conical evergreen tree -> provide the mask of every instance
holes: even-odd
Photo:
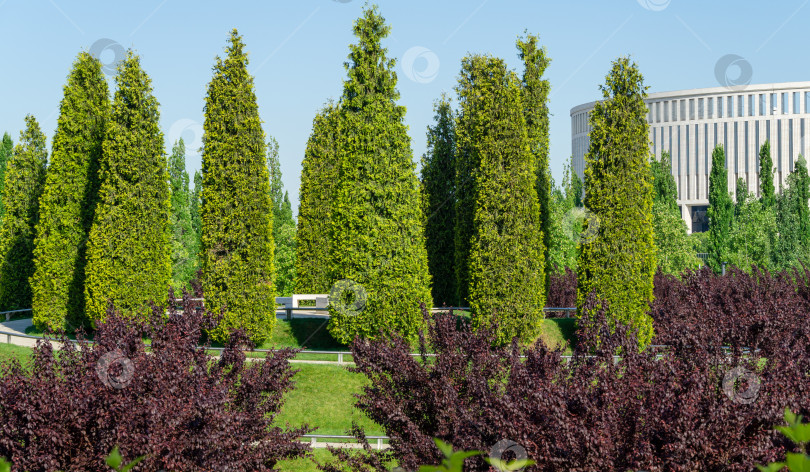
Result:
[[[105,132],[110,113],[110,104],[107,83],[98,60],[86,52],[81,52],[74,64],[66,85],[53,142],[52,155],[43,194],[40,200],[40,214],[35,247],[35,272],[31,282],[33,293],[33,322],[38,328],[56,330],[77,327],[84,322],[85,300],[85,277],[87,240],[89,235],[98,198],[99,182],[98,172]]]
[[[659,161],[652,157],[651,162],[651,173],[653,177],[653,205],[652,209],[657,268],[665,274],[680,275],[684,270],[699,267],[700,262],[694,250],[694,244],[689,237],[686,224],[683,220],[677,204],[677,189],[675,180],[672,174],[672,165],[669,153],[664,150]]]
[[[159,126],[159,103],[152,94],[151,80],[141,67],[139,57],[130,51],[119,66],[111,114],[106,131],[100,167],[101,184],[98,203],[89,237],[85,292],[87,317],[94,322],[103,319],[110,302],[125,315],[143,320],[150,314],[150,303],[165,304],[171,274],[168,221],[170,206],[170,194],[163,134]]]
[[[730,234],[734,215],[734,204],[728,190],[728,175],[725,164],[725,155],[722,146],[716,146],[712,154],[712,165],[709,178],[709,207],[707,213],[709,221],[709,235],[707,264],[717,273],[721,272],[724,263],[728,262]]]
[[[0,143],[0,221],[1,223],[5,212],[2,198],[6,171],[8,161],[10,160],[13,153],[13,142],[8,133],[4,133],[2,140]]]
[[[169,182],[171,193],[171,197],[169,226],[171,234],[171,243],[172,285],[177,292],[185,288],[193,276],[198,264],[197,258],[199,250],[197,237],[193,228],[191,210],[191,194],[189,188],[189,176],[185,166],[185,146],[182,138],[174,145],[168,161]]]
[[[230,35],[226,58],[217,58],[206,98],[203,149],[202,224],[202,283],[208,309],[224,309],[224,318],[210,334],[214,340],[225,341],[235,329],[243,329],[255,343],[260,343],[271,335],[275,322],[275,280],[272,202],[270,198],[269,177],[266,162],[266,145],[257,106],[253,80],[247,69],[248,59],[241,36],[234,29]]]
[[[516,41],[520,57],[525,65],[522,80],[524,114],[526,122],[526,130],[530,148],[534,155],[537,168],[537,191],[540,215],[540,228],[542,235],[544,249],[543,256],[546,267],[548,267],[549,252],[552,242],[551,192],[551,173],[549,165],[549,111],[548,106],[550,87],[549,81],[542,77],[550,62],[546,49],[538,45],[539,39],[537,35],[528,34],[525,39],[521,38]]]
[[[498,340],[509,343],[516,335],[525,341],[533,341],[540,331],[545,303],[545,277],[544,252],[537,195],[537,164],[527,136],[520,83],[516,75],[508,70],[503,60],[486,56],[475,55],[464,58],[457,88],[460,102],[457,130],[457,181],[456,265],[465,267],[465,275],[457,283],[466,285],[467,300],[473,312],[474,328],[489,327],[493,317],[498,323]]]
[[[653,297],[653,281],[656,265],[652,214],[653,192],[648,143],[647,107],[644,102],[646,88],[637,65],[623,56],[614,62],[604,85],[599,85],[604,99],[596,104],[590,116],[590,146],[585,157],[585,204],[592,216],[585,221],[584,233],[590,236],[581,241],[578,268],[577,304],[580,318],[591,314],[581,312],[588,296],[592,294],[608,304],[609,313],[613,322],[628,325],[637,331],[640,347],[646,347],[653,335],[652,319],[647,313]]]
[[[334,197],[338,168],[336,158],[336,140],[338,132],[338,112],[335,106],[329,102],[313,121],[313,128],[307,144],[302,166],[296,239],[295,278],[296,293],[328,293],[331,286],[329,275],[329,256],[332,243],[331,236],[331,209]]]
[[[34,272],[33,252],[36,226],[38,222],[39,204],[45,181],[47,157],[46,139],[34,117],[28,114],[25,119],[26,127],[20,134],[20,139],[7,164],[4,193],[2,197],[6,212],[0,228],[0,310],[12,310],[31,307],[32,295],[29,278]]]
[[[761,197],[761,202],[765,208],[773,208],[775,203],[775,193],[773,169],[773,163],[770,152],[770,145],[767,139],[761,147],[759,155],[760,167],[760,176],[759,174]]]
[[[425,215],[425,227],[428,261],[432,282],[432,298],[437,305],[457,306],[457,292],[454,265],[455,183],[455,116],[448,98],[444,96],[434,104],[434,126],[428,126],[427,137],[427,150],[422,160],[421,177]]]
[[[807,206],[810,199],[810,178],[805,158],[800,154],[792,174],[794,177],[791,183],[795,188],[794,210],[797,218],[798,226],[799,241],[803,253],[807,253],[810,248],[810,207]]]
[[[406,126],[404,122],[405,108],[396,104],[400,96],[396,88],[395,60],[389,59],[380,42],[390,31],[375,5],[364,9],[363,14],[353,25],[357,43],[350,46],[349,60],[345,65],[348,72],[339,112],[341,125],[336,148],[339,166],[336,194],[331,210],[332,240],[329,275],[332,282],[343,281],[332,290],[329,331],[339,340],[347,343],[356,336],[373,337],[383,330],[396,331],[406,337],[415,337],[422,324],[419,302],[432,306],[420,193]],[[350,310],[342,310],[342,302],[365,295],[366,301],[361,311],[356,302]]]

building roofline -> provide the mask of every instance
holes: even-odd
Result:
[[[690,89],[650,93],[645,100],[646,102],[668,99],[687,97],[697,97],[709,95],[725,95],[744,94],[766,92],[773,92],[786,90],[803,89],[810,91],[810,81],[802,81],[800,82],[789,82],[762,84],[756,84],[743,86],[729,87],[718,87]],[[571,116],[582,111],[592,109],[598,101],[591,101],[571,108],[570,113]]]

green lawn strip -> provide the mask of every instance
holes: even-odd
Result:
[[[277,463],[275,467],[278,470],[284,472],[310,472],[318,470],[316,464],[313,459],[321,463],[326,463],[331,462],[335,459],[327,449],[323,448],[319,448],[317,449],[313,449],[309,457],[290,460],[284,460]]]
[[[294,376],[295,388],[286,394],[284,405],[275,420],[275,425],[282,426],[288,423],[292,426],[299,426],[306,423],[315,428],[319,428],[311,434],[346,435],[354,420],[364,429],[367,435],[384,435],[382,428],[370,420],[360,411],[354,407],[355,399],[354,394],[359,393],[367,381],[363,375],[350,372],[343,366],[304,364],[297,364],[293,366],[300,371]]]
[[[288,460],[281,461],[276,464],[276,469],[282,472],[310,472],[318,470],[315,461],[322,463],[329,463],[333,462],[337,459],[325,448],[318,448],[313,450],[310,456],[302,459]],[[392,463],[387,465],[388,470],[392,470],[398,464]],[[357,451],[348,451],[351,455]]]
[[[4,363],[12,360],[13,359],[18,359],[23,365],[31,359],[33,353],[33,349],[28,347],[12,345],[3,343],[4,344],[0,344],[0,363]]]

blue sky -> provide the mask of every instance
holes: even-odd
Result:
[[[729,81],[760,83],[810,80],[809,0],[785,0],[780,2],[655,0],[566,1],[492,0],[451,1],[443,0],[378,1],[378,5],[393,30],[385,44],[397,62],[398,85],[417,163],[425,149],[425,129],[433,120],[433,101],[446,91],[452,95],[462,57],[469,53],[487,53],[503,58],[519,72],[514,39],[525,30],[539,35],[552,60],[546,75],[551,83],[551,169],[558,182],[571,151],[569,110],[575,105],[600,98],[599,86],[616,56],[629,55],[638,63],[651,92],[717,86]],[[189,171],[200,169],[200,158],[194,149],[199,146],[205,91],[216,55],[221,55],[230,29],[237,28],[247,44],[264,130],[278,140],[285,186],[296,209],[301,163],[313,117],[328,99],[340,96],[353,20],[361,14],[363,0],[322,0],[219,2],[168,0],[116,1],[0,0],[0,132],[8,131],[16,142],[26,113],[34,113],[50,140],[55,128],[63,85],[77,52],[110,42],[100,55],[103,62],[113,62],[118,48],[133,48],[141,55],[142,65],[153,81],[154,93],[160,103],[161,123],[169,149],[172,141],[181,136],[187,141]],[[716,66],[730,53],[741,57],[728,68]]]

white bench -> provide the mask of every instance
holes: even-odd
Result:
[[[291,300],[292,308],[300,308],[300,301],[305,300],[315,301],[315,308],[327,308],[328,302],[328,294],[292,294]]]

